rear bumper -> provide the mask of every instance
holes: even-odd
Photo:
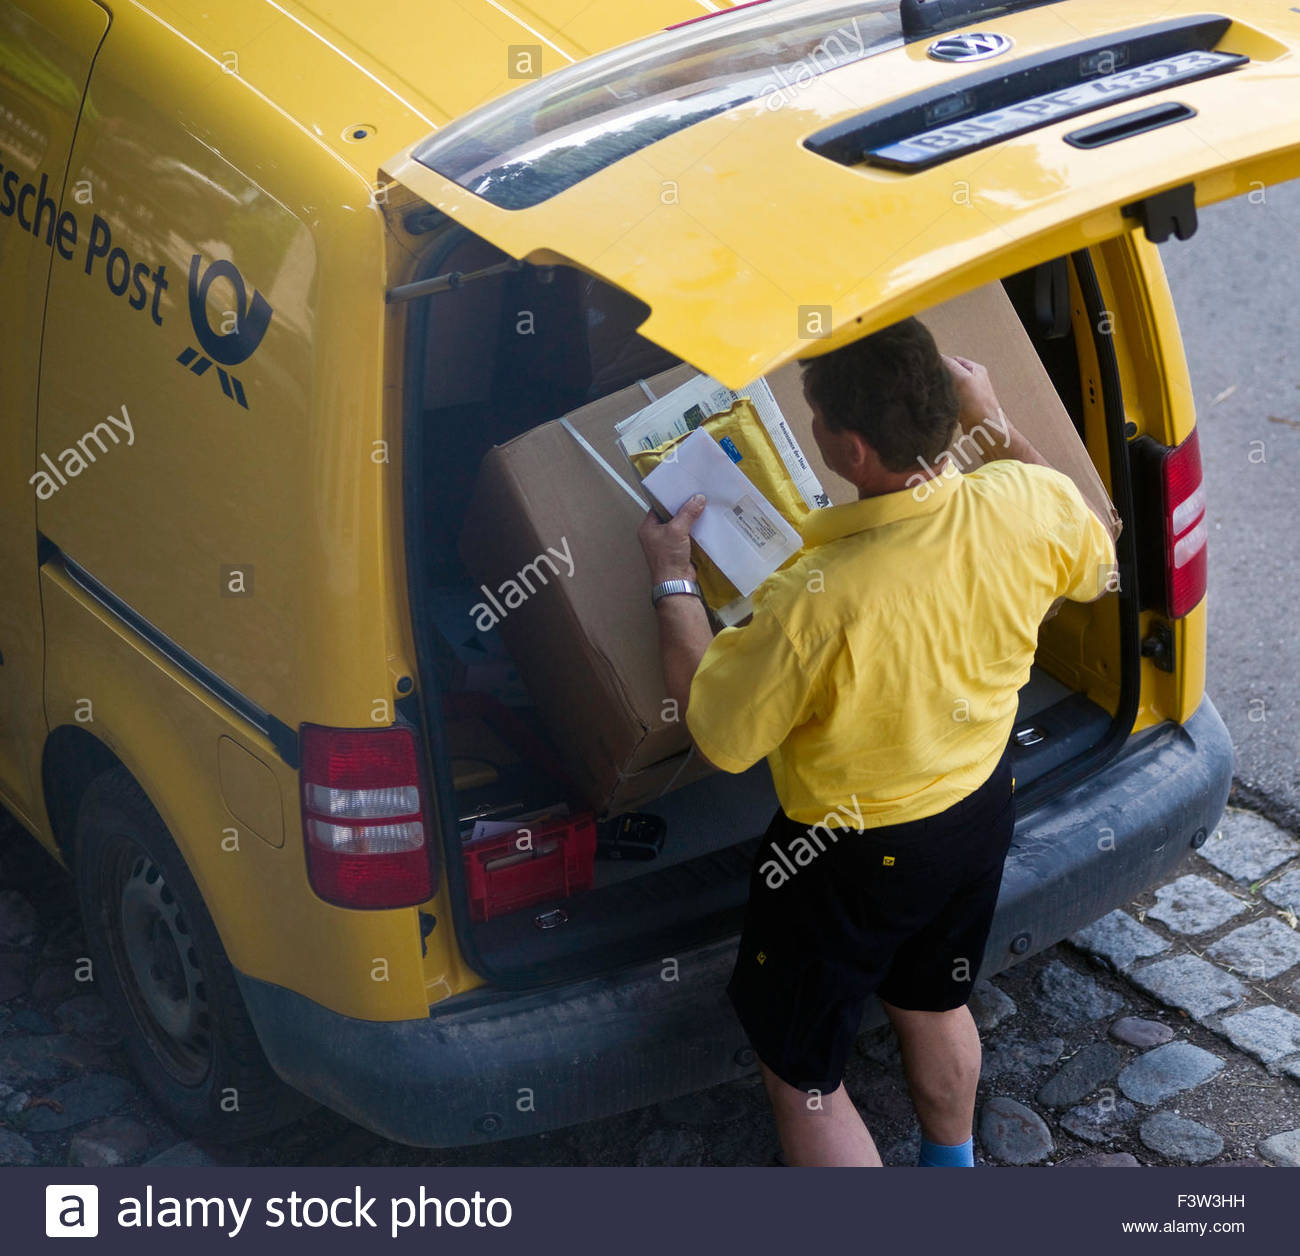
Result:
[[[318,1101],[390,1139],[421,1146],[458,1146],[531,1134],[650,1105],[752,1072],[755,1061],[724,992],[735,954],[735,937],[679,955],[674,974],[658,961],[605,976],[526,993],[477,990],[436,1005],[427,1020],[392,1022],[362,1021],[339,1015],[289,990],[239,974],[241,989],[265,1052],[284,1080]],[[1221,816],[1232,780],[1233,754],[1226,728],[1208,698],[1185,725],[1161,725],[1132,739],[1106,768],[1021,819],[1008,863],[982,971],[989,975],[1055,943],[1173,873],[1185,858],[1197,833],[1209,833]],[[868,1024],[882,1019],[878,1006],[871,1007]]]
[[[362,1125],[399,1142],[433,1147],[459,1146],[527,1135],[642,1107],[744,1075],[755,1067],[753,1054],[723,992],[735,958],[735,937],[679,956],[676,980],[663,980],[666,965],[656,962],[608,976],[522,994],[474,991],[436,1005],[427,1020],[382,1023],[357,1020],[330,1011],[292,991],[239,975],[240,987],[266,1054],[275,1070],[291,1085]]]
[[[1235,758],[1229,732],[1208,697],[1185,724],[1161,724],[1131,738],[1117,757],[1095,774],[1080,781],[1018,822],[981,971],[986,977],[1051,946],[1171,876],[1220,821],[1231,788]]]

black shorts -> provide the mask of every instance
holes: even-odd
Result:
[[[979,789],[936,816],[868,830],[811,828],[777,812],[755,856],[750,881],[750,895],[736,963],[727,993],[759,1059],[792,1087],[827,1094],[838,1088],[870,994],[905,1010],[948,1011],[965,1005],[983,957],[1016,818],[1009,751]]]

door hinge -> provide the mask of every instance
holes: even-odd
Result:
[[[1167,623],[1157,622],[1147,637],[1141,642],[1141,653],[1143,657],[1151,659],[1155,666],[1160,670],[1171,673],[1175,670],[1175,650],[1172,629]]]
[[[1190,239],[1199,228],[1194,183],[1187,183],[1147,197],[1140,201],[1124,206],[1122,210],[1123,216],[1140,220],[1149,241],[1156,244],[1164,243],[1174,234],[1181,242]]]
[[[421,944],[422,956],[427,956],[427,939],[437,924],[436,918],[433,914],[420,911],[418,917]]]

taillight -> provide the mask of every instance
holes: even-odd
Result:
[[[1188,438],[1165,455],[1162,462],[1163,501],[1164,506],[1166,585],[1169,615],[1173,618],[1183,617],[1204,598],[1207,588],[1207,556],[1208,524],[1198,433],[1194,431]]]
[[[313,890],[326,901],[348,908],[397,908],[427,901],[435,890],[425,818],[417,742],[413,730],[398,727],[370,730],[344,730],[304,724],[302,731],[301,803],[308,873]]]

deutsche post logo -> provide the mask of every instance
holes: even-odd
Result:
[[[190,263],[188,290],[189,312],[194,333],[200,347],[187,346],[176,360],[199,377],[217,362],[217,375],[225,395],[247,409],[248,403],[240,380],[224,368],[237,366],[247,360],[262,342],[274,310],[261,294],[255,290],[250,299],[240,272],[232,262],[223,259],[212,262],[200,276],[201,255],[193,254]],[[206,303],[207,291],[214,280],[226,278],[234,288],[234,327],[229,332],[215,332],[209,323]]]

